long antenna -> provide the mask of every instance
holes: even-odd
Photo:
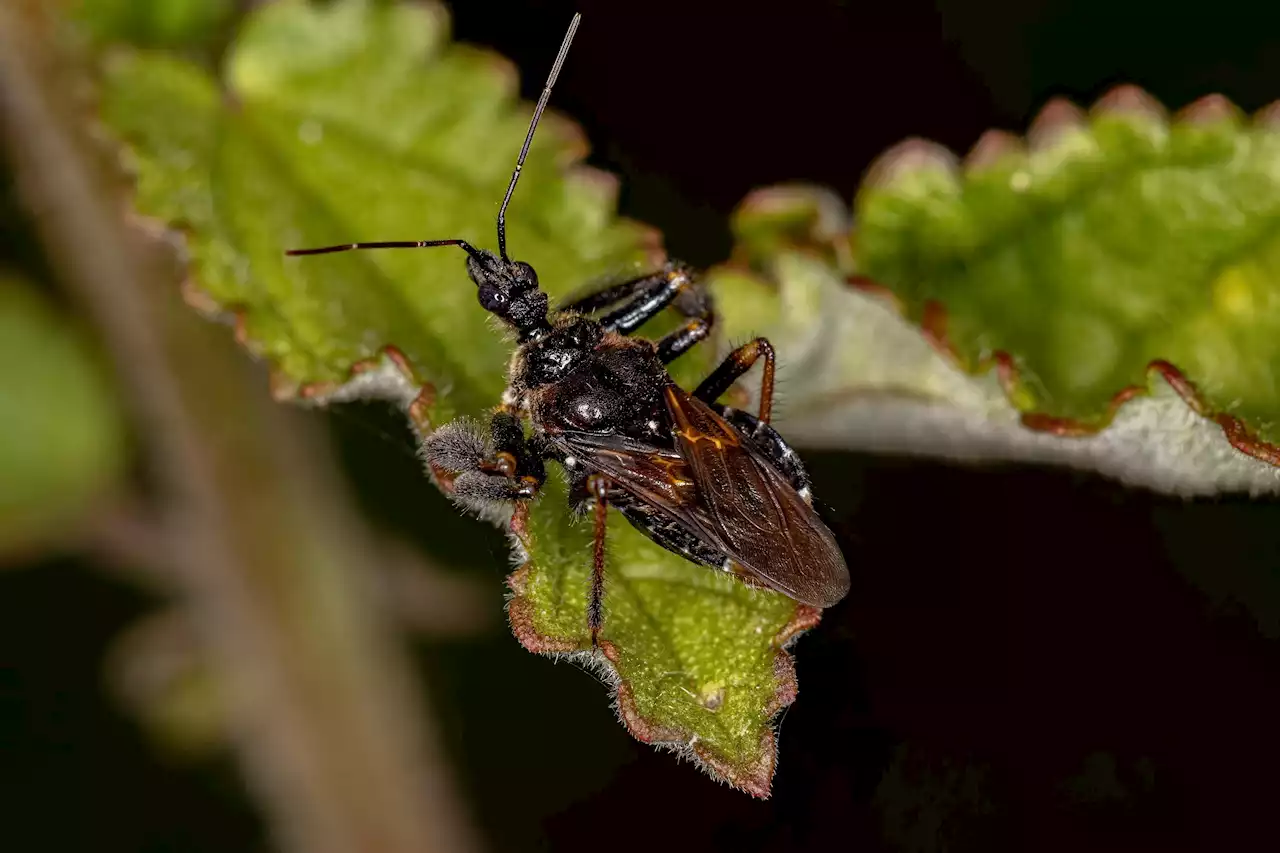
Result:
[[[497,219],[499,253],[503,261],[509,261],[506,250],[505,215],[526,158],[535,130],[544,111],[581,19],[581,13],[575,13],[537,105]],[[442,246],[459,246],[475,259],[487,264],[485,255],[465,241],[458,239],[419,241],[389,241],[342,244],[318,248],[289,250],[285,253],[292,256],[322,254],[354,250],[400,248],[418,248]]]
[[[497,222],[497,230],[499,253],[503,261],[509,261],[506,250],[505,214],[518,180],[540,118],[547,104],[581,19],[581,13],[575,13],[538,102],[509,185],[499,212]]]
[[[425,241],[390,241],[343,244],[318,248],[288,250],[285,254],[292,256],[312,255],[348,251],[352,250],[398,248],[417,248],[441,246],[460,246],[478,260],[483,260],[481,253],[465,241],[458,239],[444,239]]]

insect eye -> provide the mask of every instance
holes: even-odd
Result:
[[[478,291],[478,298],[481,305],[487,310],[492,311],[496,311],[507,303],[508,297],[506,293],[499,289],[491,286],[482,286]]]
[[[534,269],[530,264],[523,262],[516,262],[516,266],[518,270],[517,279],[522,283],[534,287],[538,286],[538,278]]]

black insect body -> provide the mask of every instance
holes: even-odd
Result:
[[[498,216],[498,254],[456,240],[353,244],[290,252],[311,254],[361,248],[459,246],[468,253],[467,268],[482,306],[516,332],[518,343],[502,404],[493,411],[487,431],[465,419],[443,426],[427,439],[424,450],[433,469],[453,474],[452,495],[460,504],[483,511],[532,499],[546,478],[544,460],[556,461],[569,473],[571,503],[594,514],[593,570],[587,620],[594,644],[602,626],[607,508],[613,506],[654,542],[694,562],[736,574],[748,582],[773,588],[803,603],[825,608],[844,598],[850,578],[836,540],[812,508],[809,478],[797,455],[769,424],[774,378],[774,349],[761,337],[737,349],[690,394],[675,384],[665,366],[707,337],[716,319],[711,299],[688,267],[672,262],[658,272],[604,288],[552,311],[532,266],[506,256],[504,216],[534,132],[579,21],[575,15],[540,100]],[[764,360],[759,413],[754,416],[716,402],[757,360]],[[632,336],[645,322],[672,306],[689,321],[657,342]]]

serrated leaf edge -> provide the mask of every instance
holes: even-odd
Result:
[[[847,284],[882,300],[905,320],[918,327],[924,338],[956,367],[976,379],[993,369],[1009,403],[1020,412],[1020,422],[1028,429],[1066,438],[1091,436],[1106,430],[1126,402],[1151,393],[1151,379],[1158,374],[1171,386],[1194,413],[1217,424],[1231,447],[1270,466],[1280,467],[1280,445],[1264,441],[1238,416],[1214,410],[1193,382],[1180,368],[1165,359],[1154,359],[1146,365],[1147,386],[1131,385],[1117,390],[1100,416],[1088,420],[1060,417],[1025,409],[1017,401],[1024,396],[1018,360],[1006,350],[997,350],[969,367],[947,336],[947,310],[940,300],[925,300],[919,320],[912,320],[902,299],[888,287],[861,275],[846,275]],[[1024,138],[998,129],[985,132],[963,158],[940,144],[918,138],[906,139],[881,154],[867,169],[861,187],[879,186],[916,169],[942,168],[954,174],[979,170],[1020,148],[1035,151],[1051,145],[1064,132],[1087,127],[1086,111],[1065,98],[1053,98],[1035,115]],[[1218,93],[1203,96],[1177,112],[1171,120],[1165,106],[1140,87],[1125,83],[1108,91],[1087,111],[1091,115],[1132,115],[1163,123],[1197,124],[1243,118],[1244,114],[1233,102]],[[840,269],[851,269],[843,262],[848,250],[848,235],[813,234],[813,241],[794,245],[795,250],[825,256],[832,252]],[[735,216],[757,209],[768,211],[776,206],[780,186],[753,191],[739,206]],[[818,217],[829,217],[829,191],[821,188],[786,187],[786,193],[810,192]],[[1280,127],[1280,99],[1256,111],[1251,119],[1257,126]],[[759,279],[759,272],[748,265],[742,252],[723,266]]]
[[[1094,420],[1066,418],[1033,411],[1020,411],[1020,421],[1026,428],[1063,437],[1083,437],[1099,433],[1112,423],[1122,406],[1135,398],[1150,394],[1152,376],[1160,375],[1194,413],[1217,424],[1230,444],[1241,452],[1273,466],[1280,466],[1280,446],[1263,441],[1237,416],[1213,410],[1190,378],[1170,361],[1154,358],[1145,367],[1147,385],[1126,385],[1112,396],[1104,413]],[[997,350],[966,372],[973,376],[980,376],[993,369],[1008,401],[1017,408],[1017,399],[1022,398],[1020,370],[1016,359],[1007,351]],[[947,337],[945,307],[935,299],[926,302],[919,327],[926,339],[958,368],[965,369],[963,360]],[[901,302],[895,302],[895,307],[901,312]]]
[[[113,158],[120,177],[126,181],[121,204],[126,220],[153,240],[170,246],[186,270],[179,288],[185,303],[207,319],[232,326],[234,338],[248,353],[268,366],[270,391],[276,401],[319,404],[359,398],[358,386],[366,383],[371,372],[387,378],[389,385],[384,391],[390,393],[392,385],[408,383],[419,389],[402,403],[414,427],[423,438],[431,431],[429,412],[439,393],[432,385],[416,376],[403,352],[393,341],[383,345],[374,356],[351,363],[343,382],[289,376],[248,331],[248,320],[254,309],[242,303],[221,303],[202,287],[190,263],[188,245],[196,230],[188,222],[167,222],[139,211],[137,203],[138,156],[134,147],[102,119],[99,102],[90,103],[84,120],[92,138]],[[542,118],[561,145],[558,178],[592,188],[602,203],[616,211],[620,184],[618,176],[584,163],[591,150],[585,131],[575,119],[551,109]],[[636,246],[656,269],[667,257],[661,232],[649,224],[616,215],[614,224],[634,232]],[[531,106],[518,97],[518,76],[514,65],[502,55],[467,45],[466,49],[480,53],[511,78],[510,93],[513,110]],[[400,371],[399,379],[386,370],[388,361]],[[216,71],[209,71],[221,88],[224,81]],[[224,98],[234,94],[223,88]],[[403,393],[391,397],[397,399],[408,397]]]
[[[631,687],[617,670],[618,650],[611,642],[602,640],[598,652],[585,648],[578,640],[542,634],[536,629],[534,608],[524,594],[530,563],[524,559],[507,579],[510,594],[507,601],[508,618],[513,634],[528,651],[558,660],[566,659],[595,673],[611,692],[611,702],[620,723],[639,741],[673,753],[679,758],[688,760],[715,779],[759,799],[768,799],[778,760],[778,724],[781,713],[796,700],[798,689],[795,664],[790,648],[799,637],[821,623],[822,610],[798,604],[789,622],[772,639],[775,691],[765,710],[768,721],[762,732],[756,760],[746,765],[738,765],[719,755],[698,740],[695,734],[684,728],[662,725],[644,716],[637,707]],[[512,524],[512,537],[517,541],[513,553],[524,554],[521,523],[518,513]]]

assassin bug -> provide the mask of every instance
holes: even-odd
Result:
[[[545,460],[557,461],[568,473],[571,504],[594,515],[593,568],[587,619],[594,647],[603,619],[606,519],[611,505],[657,544],[696,563],[733,573],[748,582],[773,588],[800,602],[825,609],[841,600],[849,589],[849,574],[836,540],[812,507],[809,476],[795,453],[770,425],[776,354],[768,341],[760,337],[733,351],[691,394],[674,383],[665,366],[708,337],[716,318],[712,302],[691,269],[675,261],[654,273],[603,288],[552,311],[532,266],[507,256],[504,218],[534,134],[581,18],[575,14],[541,94],[497,218],[498,253],[476,248],[461,239],[360,243],[289,251],[301,255],[379,248],[461,247],[467,254],[467,273],[478,289],[479,303],[515,331],[518,343],[502,403],[492,412],[487,432],[465,418],[440,427],[425,441],[424,452],[434,471],[452,473],[452,496],[459,504],[483,513],[534,498],[545,479]],[[758,415],[751,415],[716,402],[759,359],[764,364]],[[644,323],[671,305],[688,319],[680,328],[656,342],[632,336]]]

